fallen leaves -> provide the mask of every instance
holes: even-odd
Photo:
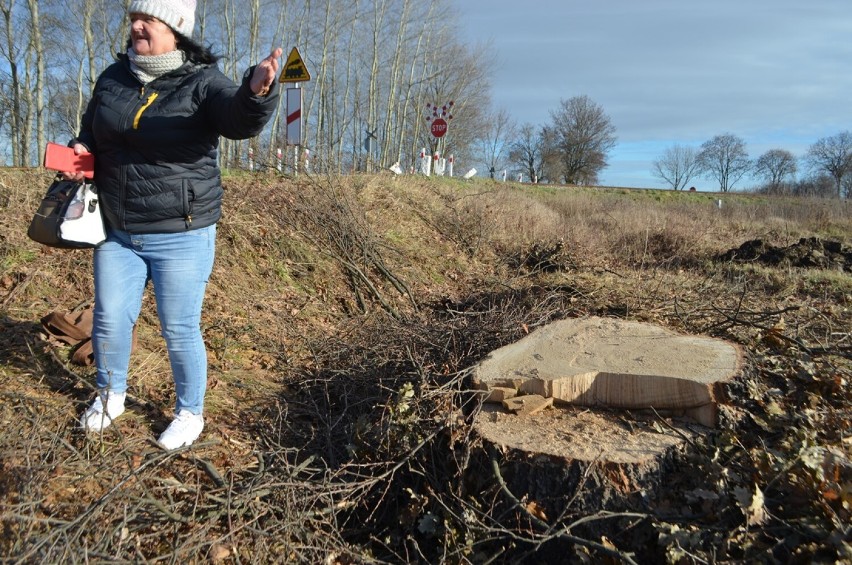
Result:
[[[765,506],[765,500],[763,491],[755,485],[753,491],[747,488],[739,487],[734,488],[733,493],[737,500],[740,509],[746,517],[747,526],[759,526],[763,525],[767,522],[768,518],[767,512]]]
[[[528,502],[525,506],[526,511],[531,515],[545,522],[547,521],[547,516],[545,512],[543,507],[537,502],[533,500]]]

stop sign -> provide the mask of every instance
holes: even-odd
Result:
[[[445,135],[447,128],[447,122],[442,118],[436,118],[431,125],[431,132],[434,137],[439,138]]]

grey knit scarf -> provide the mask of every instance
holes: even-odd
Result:
[[[139,79],[143,84],[147,84],[157,78],[180,67],[185,62],[186,58],[185,53],[181,50],[176,50],[159,55],[149,56],[145,56],[136,54],[132,47],[128,47],[127,53],[130,63],[131,70]]]

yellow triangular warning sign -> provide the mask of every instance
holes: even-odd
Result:
[[[296,82],[303,82],[311,80],[311,76],[297,48],[295,46],[290,53],[285,64],[279,79],[279,83]]]

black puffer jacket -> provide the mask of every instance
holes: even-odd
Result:
[[[134,233],[172,233],[206,227],[217,222],[221,215],[222,186],[217,160],[217,151],[220,135],[233,139],[245,139],[259,134],[273,113],[277,103],[276,82],[266,97],[255,96],[249,86],[250,68],[239,86],[221,73],[215,65],[203,65],[190,62],[144,86],[130,70],[126,56],[121,56],[119,61],[107,68],[100,77],[82,120],[80,133],[72,143],[83,143],[95,156],[95,180],[108,224],[115,228]]]

